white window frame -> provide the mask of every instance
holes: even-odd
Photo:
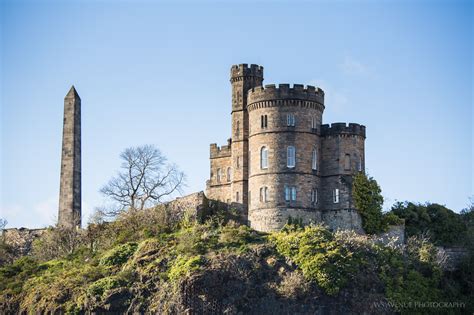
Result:
[[[290,168],[295,168],[296,164],[296,148],[293,146],[288,146],[287,149],[287,167]]]
[[[337,188],[336,187],[333,191],[333,203],[339,203],[339,197],[340,197],[339,193],[339,189]]]
[[[317,149],[313,149],[312,154],[312,170],[317,170]]]
[[[290,113],[288,114],[287,115],[287,126],[295,126],[295,115]]]
[[[262,146],[260,150],[260,168],[263,169],[267,169],[268,167],[268,147],[266,146]]]

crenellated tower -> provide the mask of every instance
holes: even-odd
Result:
[[[231,66],[231,76],[230,81],[232,85],[232,133],[231,137],[232,141],[231,145],[232,163],[231,161],[233,171],[231,189],[231,201],[242,205],[243,210],[247,210],[248,194],[248,181],[249,149],[248,145],[249,127],[249,123],[247,107],[247,99],[248,91],[257,86],[262,85],[263,79],[263,67],[253,64],[249,66],[245,64]]]
[[[275,231],[283,227],[290,218],[300,220],[303,224],[316,223],[324,223],[332,229],[350,229],[362,232],[360,215],[355,208],[352,191],[353,175],[365,170],[365,126],[354,123],[334,123],[330,125],[321,123],[325,105],[325,94],[323,90],[314,86],[298,84],[270,84],[263,86],[263,67],[256,65],[239,64],[231,67],[232,99],[232,133],[227,145],[210,144],[210,178],[207,182],[206,194],[208,198],[225,202],[233,207],[241,210],[241,214],[252,228],[261,231]]]

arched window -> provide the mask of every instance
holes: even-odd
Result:
[[[312,154],[312,168],[313,170],[317,170],[317,150],[315,149],[313,149]]]
[[[344,164],[344,170],[350,170],[351,168],[351,159],[349,154],[347,154],[345,155]]]
[[[229,166],[227,169],[227,182],[230,182],[231,180],[231,169]]]
[[[333,190],[333,203],[339,203],[339,188],[338,190],[337,188]]]
[[[217,170],[217,182],[220,183],[221,181],[221,170],[219,167]]]
[[[236,202],[239,202],[240,200],[239,192],[237,190],[236,195]]]
[[[363,167],[362,166],[362,158],[363,157],[359,156],[358,167],[358,171],[361,172],[362,172]]]
[[[287,147],[287,167],[292,168],[296,167],[295,166],[295,148],[294,146],[291,146]]]
[[[261,169],[267,169],[268,167],[268,148],[264,146],[263,146],[260,151],[260,165]]]

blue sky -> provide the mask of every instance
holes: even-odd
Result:
[[[82,99],[83,217],[85,223],[93,209],[105,202],[98,190],[120,167],[119,153],[126,147],[143,144],[154,144],[188,175],[187,193],[204,189],[209,173],[209,143],[224,144],[230,135],[230,96],[229,69],[232,64],[256,63],[265,67],[265,83],[300,83],[320,86],[326,91],[326,107],[323,122],[357,122],[367,126],[366,167],[382,187],[386,208],[396,201],[438,202],[458,212],[467,205],[469,196],[473,195],[473,78],[473,4],[466,1],[386,1],[258,2],[204,1],[200,2],[104,1],[1,1],[1,159],[0,216],[7,218],[10,227],[39,227],[55,223],[58,202],[63,99],[73,83]]]

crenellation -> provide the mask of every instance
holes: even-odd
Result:
[[[321,128],[321,135],[325,136],[334,135],[341,135],[348,134],[366,137],[366,126],[355,123],[349,123],[348,125],[345,123],[337,122],[339,123],[326,124],[322,125]]]
[[[211,144],[210,147],[210,158],[212,159],[226,157],[230,157],[231,155],[231,144],[229,141],[227,145],[217,146],[217,144],[215,143]]]
[[[304,85],[300,84],[293,84],[293,88],[288,84],[280,84],[277,88],[275,84],[268,84],[268,85],[256,87],[248,91],[248,104],[254,103],[265,100],[274,99],[282,99],[305,100],[313,101],[318,103],[324,106],[324,92],[319,88],[310,85],[305,87]]]
[[[360,216],[354,206],[352,195],[352,179],[354,174],[365,169],[365,126],[354,123],[337,123],[322,125],[322,117],[324,109],[324,91],[316,86],[297,84],[263,84],[263,66],[241,64],[232,66],[231,71],[232,95],[232,139],[227,146],[218,147],[216,143],[211,145],[211,170],[206,192],[209,198],[226,202],[241,211],[243,215],[248,215],[249,226],[261,231],[271,231],[281,229],[290,217],[302,220],[304,224],[315,223],[324,223],[332,229],[352,229],[358,232],[362,232]],[[224,174],[223,169],[232,174],[232,178]]]

